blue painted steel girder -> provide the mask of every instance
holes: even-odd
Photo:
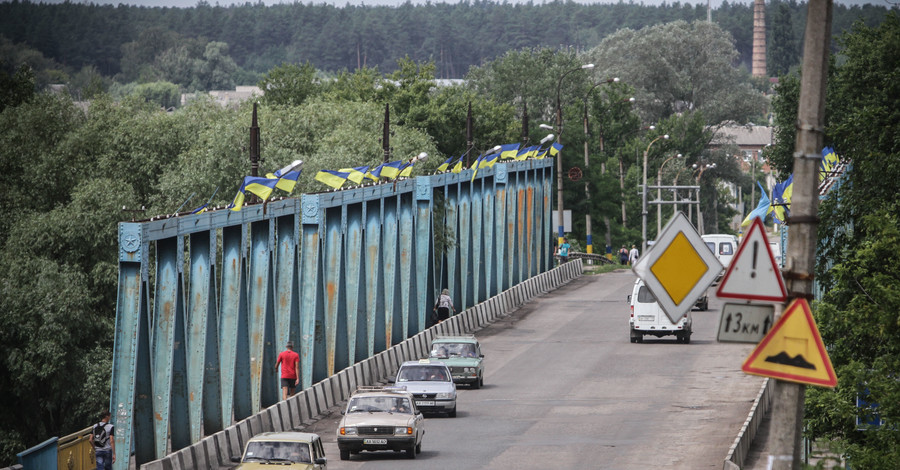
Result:
[[[341,191],[315,194],[259,205],[246,206],[241,212],[216,211],[171,219],[120,224],[120,290],[111,399],[121,440],[119,462],[126,463],[132,441],[138,463],[156,458],[168,438],[175,449],[232,423],[277,400],[278,382],[273,357],[288,339],[300,342],[301,376],[305,387],[426,327],[434,296],[445,286],[451,290],[458,311],[471,306],[543,269],[547,258],[550,197],[552,161],[510,162],[481,170],[473,182],[470,172],[436,175]],[[441,223],[456,243],[441,253],[434,250],[434,226]],[[435,221],[431,195],[444,194],[446,220]],[[155,266],[157,285],[148,288],[148,266]],[[148,245],[156,240],[158,247],[151,264]],[[163,416],[171,433],[161,439]],[[174,325],[165,324],[172,309]],[[326,299],[331,284],[336,296]],[[221,230],[221,252],[215,241]]]

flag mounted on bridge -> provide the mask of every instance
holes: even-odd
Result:
[[[261,177],[246,176],[233,202],[229,207],[231,210],[240,211],[244,203],[246,193],[249,192],[256,195],[265,201],[270,196],[279,180]]]
[[[347,172],[328,170],[323,169],[318,172],[314,178],[316,180],[336,189],[340,188],[349,177],[351,173]]]

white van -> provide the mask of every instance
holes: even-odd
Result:
[[[735,256],[738,246],[737,238],[733,235],[725,234],[709,234],[700,236],[717,258],[723,267],[722,275],[727,269],[731,261]]]
[[[629,323],[630,327],[630,339],[632,343],[642,343],[644,334],[659,337],[674,335],[679,343],[689,344],[692,331],[692,320],[690,311],[681,317],[677,323],[673,324],[659,305],[655,297],[645,285],[641,279],[637,279],[634,284],[632,294],[628,296],[631,312]]]

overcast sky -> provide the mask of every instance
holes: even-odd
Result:
[[[177,7],[186,8],[195,6],[199,1],[195,0],[70,0],[70,3],[81,3],[110,4],[114,5],[123,4],[156,7]],[[348,4],[377,6],[382,5],[400,5],[406,0],[306,0],[298,3],[311,4],[321,4],[325,3],[334,5],[343,6]],[[847,5],[860,5],[869,3],[888,7],[892,5],[885,0],[835,0],[835,2]],[[207,0],[210,5],[228,6],[233,4],[256,3],[260,0]],[[579,3],[618,3],[619,0],[574,0]],[[261,0],[265,5],[270,5],[282,3],[290,4],[296,2],[287,0]],[[637,4],[654,5],[661,4],[665,0],[643,0],[633,2]],[[706,5],[708,0],[682,0],[681,3],[699,4]],[[33,3],[61,3],[66,0],[32,0]],[[458,0],[432,0],[432,3],[458,3]],[[498,2],[505,1],[509,3],[526,3],[528,0],[494,0]],[[731,0],[732,3],[750,4],[753,0]],[[713,8],[721,4],[723,0],[709,0]],[[413,4],[423,4],[426,0],[411,0]],[[543,4],[543,0],[532,0],[534,4]],[[897,0],[891,0],[894,5],[898,4]],[[670,0],[669,4],[675,3]]]

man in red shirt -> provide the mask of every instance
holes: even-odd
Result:
[[[283,400],[294,394],[295,389],[299,382],[299,354],[293,351],[293,342],[289,340],[286,346],[287,349],[279,354],[275,367],[277,372],[279,365],[281,365],[281,383],[283,394]]]

